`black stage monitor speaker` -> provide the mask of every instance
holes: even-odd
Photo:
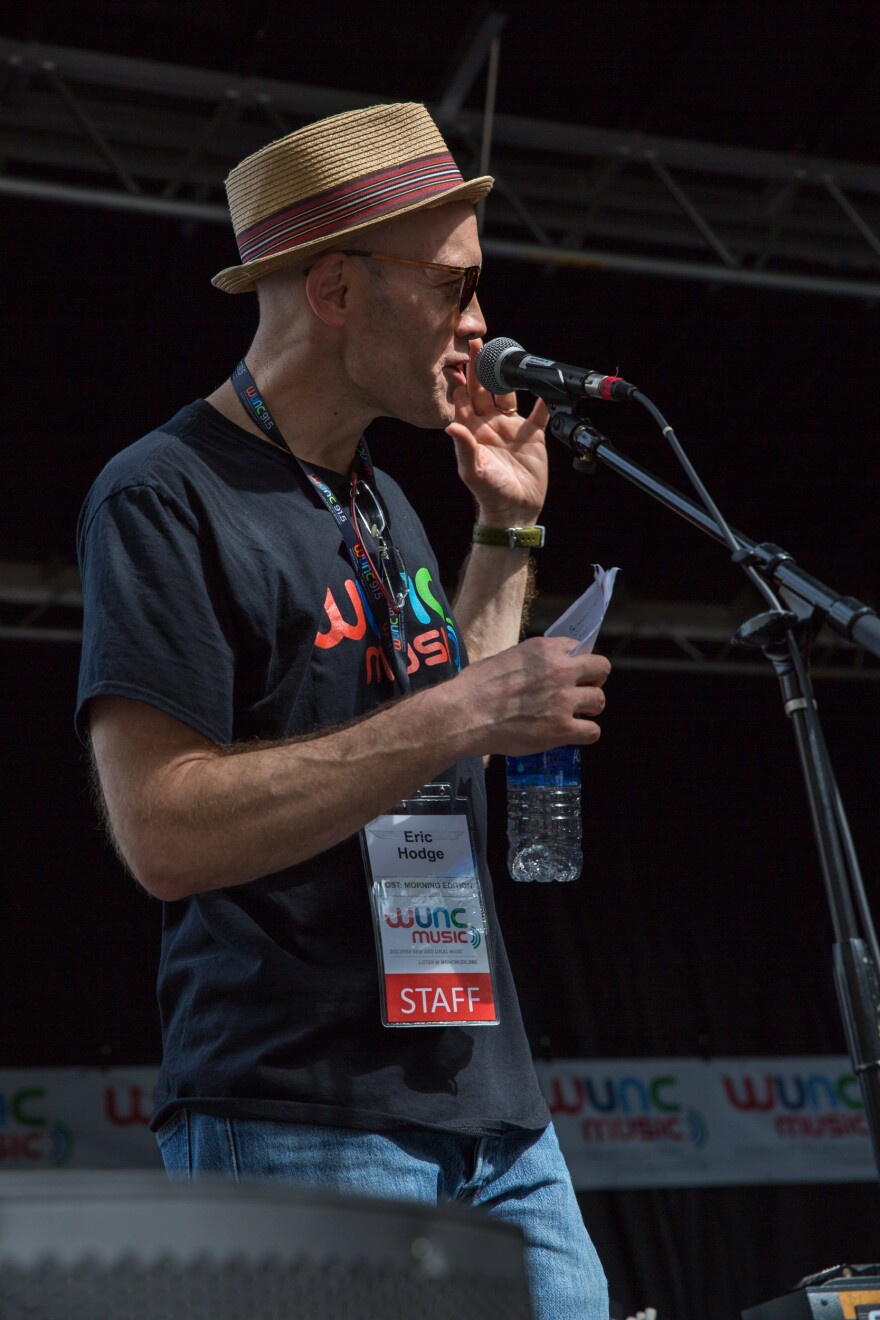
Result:
[[[295,1190],[275,1184],[201,1180],[192,1184],[171,1184],[162,1173],[70,1173],[0,1174],[0,1318],[10,1320],[443,1320],[532,1320],[520,1234],[473,1211],[326,1195]]]
[[[880,1265],[863,1265],[838,1266],[803,1279],[794,1290],[784,1296],[743,1311],[743,1320],[880,1320]]]

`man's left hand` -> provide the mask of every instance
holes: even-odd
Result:
[[[474,362],[483,340],[471,340],[466,386],[459,386],[454,395],[456,418],[446,428],[455,445],[459,474],[477,501],[479,522],[495,527],[526,526],[535,522],[543,506],[547,488],[548,466],[544,431],[549,418],[546,403],[538,399],[527,418],[519,414],[515,392],[494,396],[478,382],[474,369]]]

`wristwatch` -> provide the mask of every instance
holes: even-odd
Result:
[[[531,549],[541,548],[545,543],[545,527],[541,525],[509,527],[508,528],[492,527],[478,523],[474,525],[472,539],[475,544],[512,548]]]

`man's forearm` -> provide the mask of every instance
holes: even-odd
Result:
[[[455,616],[463,635],[471,662],[487,658],[518,642],[522,634],[524,605],[532,589],[532,577],[529,550],[493,546],[473,545],[465,563],[454,605]]]
[[[92,744],[111,824],[119,849],[138,880],[155,895],[170,901],[206,890],[237,885],[291,867],[336,845],[401,798],[464,758],[492,753],[519,754],[567,743],[590,743],[600,735],[591,718],[605,707],[601,689],[609,667],[600,656],[570,657],[566,639],[541,639],[503,650],[493,658],[471,665],[456,677],[404,698],[346,727],[285,743],[221,749],[181,722],[145,704],[120,697],[97,697],[90,705]]]
[[[116,844],[137,879],[155,896],[172,900],[209,889],[232,886],[290,867],[339,843],[381,812],[468,754],[482,735],[442,685],[387,706],[369,717],[321,735],[272,744],[248,744],[221,749],[186,726],[151,707],[119,698],[98,698],[92,717],[92,743]]]

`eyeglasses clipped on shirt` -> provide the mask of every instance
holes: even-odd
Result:
[[[389,609],[398,614],[403,607],[408,593],[408,580],[407,571],[402,558],[391,540],[383,507],[367,482],[352,473],[351,484],[350,513],[361,540],[361,549]],[[378,558],[378,567],[371,554],[368,542],[372,543]]]

